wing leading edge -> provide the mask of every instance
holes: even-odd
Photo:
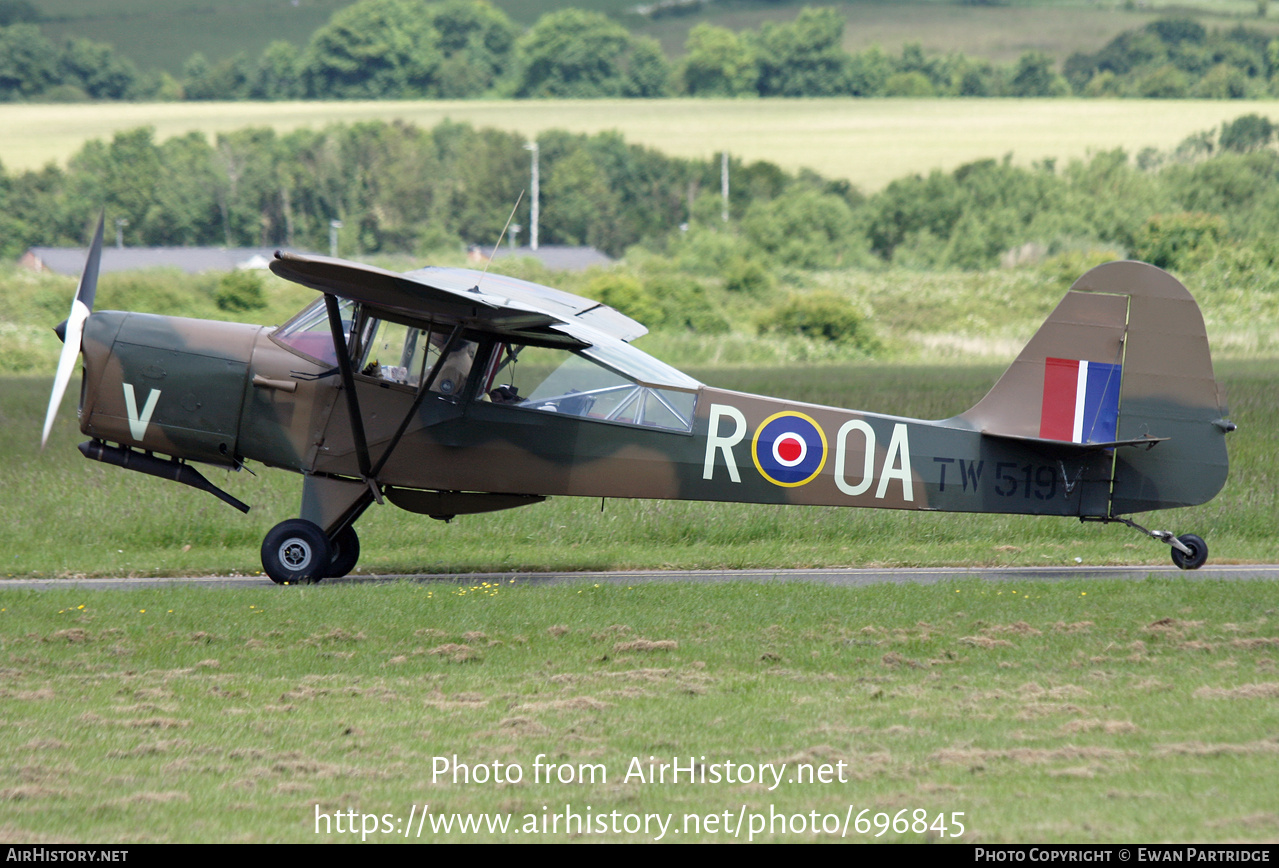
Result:
[[[432,314],[494,331],[518,333],[561,325],[581,325],[612,338],[628,342],[647,333],[646,327],[615,310],[580,296],[514,278],[458,268],[430,267],[402,274],[340,259],[278,252],[269,266],[276,275],[323,292],[417,319]]]

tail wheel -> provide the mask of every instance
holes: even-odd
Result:
[[[349,574],[357,564],[360,554],[360,547],[358,537],[353,526],[347,526],[336,535],[331,542],[331,560],[329,568],[325,573],[326,577],[339,578]]]
[[[291,519],[276,525],[265,537],[261,550],[261,558],[264,570],[276,584],[308,584],[317,582],[329,574],[333,560],[333,549],[323,530],[313,523],[302,519]]]
[[[1171,552],[1172,560],[1177,567],[1184,570],[1191,570],[1199,568],[1206,563],[1208,556],[1208,548],[1203,539],[1196,535],[1186,534],[1177,538],[1181,544],[1191,551],[1189,555],[1174,547]]]

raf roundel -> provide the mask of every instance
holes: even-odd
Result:
[[[752,447],[752,456],[756,467],[763,477],[774,484],[785,487],[794,487],[806,484],[819,474],[825,462],[827,447],[826,435],[813,419],[802,413],[787,411],[770,416],[757,428]]]

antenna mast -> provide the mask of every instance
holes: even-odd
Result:
[[[521,190],[516,202],[495,244],[486,264],[481,276],[481,280],[486,275],[506,233],[515,215],[525,191]],[[478,283],[476,288],[478,289]]]

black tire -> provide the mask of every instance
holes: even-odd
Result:
[[[1192,552],[1188,555],[1173,547],[1171,554],[1174,564],[1181,569],[1186,570],[1199,569],[1208,559],[1208,548],[1203,539],[1196,535],[1188,534],[1178,537],[1178,541]]]
[[[337,534],[331,542],[331,563],[325,575],[331,578],[339,578],[348,574],[356,567],[360,554],[360,548],[358,536],[352,526],[347,526]]]
[[[261,550],[261,559],[265,572],[277,584],[308,584],[318,582],[328,574],[333,559],[331,546],[325,533],[314,523],[301,519],[292,519],[277,524],[265,537]]]

